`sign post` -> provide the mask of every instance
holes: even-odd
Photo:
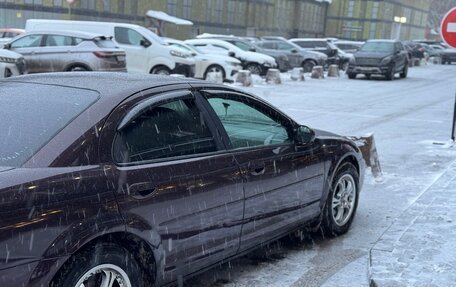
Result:
[[[453,142],[455,141],[456,133],[456,95],[455,98],[454,111],[453,118],[453,122],[451,138]]]
[[[454,7],[446,14],[441,23],[440,32],[443,40],[450,46],[454,48],[456,48],[456,7]]]

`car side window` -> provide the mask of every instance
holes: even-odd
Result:
[[[231,144],[231,147],[235,149],[286,143],[291,142],[287,129],[277,120],[271,115],[257,107],[247,100],[235,99],[230,99],[222,97],[210,95],[207,100],[217,115],[226,131]]]
[[[11,48],[21,48],[38,47],[42,44],[41,43],[43,35],[39,35],[33,34],[35,35],[31,35],[25,36],[11,43]]]
[[[297,42],[298,45],[303,48],[314,48],[314,44],[312,42],[308,41],[301,41]]]
[[[184,99],[178,99],[157,105],[153,105],[141,110],[129,123],[121,128],[118,132],[114,141],[113,154],[114,160],[118,163],[130,163],[147,161],[166,158],[213,152],[217,150],[215,141],[206,123],[202,114],[196,105],[194,99],[188,98]]]
[[[119,44],[123,44],[137,46],[141,46],[141,40],[143,40],[144,39],[142,35],[134,30],[129,28],[119,27],[115,27],[114,32],[115,39]]]
[[[71,46],[72,44],[72,37],[60,35],[47,35],[45,43],[45,46],[49,47],[50,46]]]
[[[286,43],[284,43],[280,42],[279,44],[278,42],[278,49],[281,50],[289,50],[293,49],[293,46]]]

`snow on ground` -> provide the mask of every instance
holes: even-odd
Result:
[[[438,181],[441,185],[442,178],[453,178],[447,172],[456,170],[449,167],[456,159],[456,147],[449,145],[456,88],[456,66],[432,65],[410,68],[408,79],[397,79],[391,82],[379,77],[369,80],[361,76],[356,80],[350,80],[345,77],[316,80],[307,77],[305,82],[290,81],[287,74],[282,74],[283,85],[269,85],[255,78],[255,86],[242,89],[260,96],[295,118],[298,122],[315,128],[327,130],[344,135],[374,134],[383,171],[382,181],[377,181],[368,173],[361,195],[356,218],[348,234],[334,239],[327,239],[314,235],[305,235],[302,240],[284,239],[241,258],[208,271],[186,282],[187,286],[369,286],[369,277],[394,287],[395,275],[401,278],[400,284],[416,282],[419,272],[426,275],[426,268],[422,268],[421,264],[429,264],[428,272],[442,272],[454,267],[451,262],[442,265],[449,252],[455,253],[456,230],[439,228],[440,237],[431,242],[438,241],[443,250],[432,249],[433,255],[420,257],[416,254],[414,263],[389,262],[387,258],[396,255],[407,259],[399,241],[389,242],[393,253],[381,253],[381,245],[395,231],[415,229],[405,225],[415,224],[416,220],[407,215],[420,206],[433,190],[433,185]],[[447,185],[446,190],[439,189],[440,201],[435,202],[434,213],[442,205],[437,204],[447,195],[456,198],[453,185]],[[450,286],[454,281],[445,285],[445,278],[453,278],[448,276],[440,280],[438,286]],[[446,212],[448,219],[455,223],[454,212]],[[421,234],[412,232],[406,239],[410,240]],[[425,263],[415,260],[421,258],[432,262]],[[409,224],[406,217],[414,220]],[[432,226],[424,224],[419,228]]]

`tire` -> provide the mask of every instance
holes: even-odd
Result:
[[[320,227],[324,235],[330,237],[334,237],[346,233],[349,229],[355,216],[358,203],[359,191],[359,175],[356,169],[352,163],[346,162],[341,165],[338,169],[331,185],[329,193],[323,210],[321,226]]]
[[[159,65],[161,66],[157,66],[151,69],[150,73],[152,74],[165,75],[170,75],[171,72],[170,69],[165,66]]]
[[[222,73],[222,77],[224,81],[226,78],[226,74],[223,68],[219,65],[210,65],[206,70],[204,74],[204,78],[206,81],[207,77],[207,74],[210,72]]]
[[[392,66],[385,76],[388,81],[390,81],[394,80],[395,74],[395,66]]]
[[[303,70],[304,68],[304,72],[311,72],[313,68],[313,67],[317,65],[317,63],[311,60],[306,60],[302,65]]]
[[[261,66],[259,64],[253,63],[251,63],[246,66],[246,70],[250,71],[252,75],[253,74],[261,75],[263,71],[262,70]]]
[[[404,67],[403,71],[400,73],[400,78],[406,78],[408,74],[408,65],[407,63]]]
[[[357,74],[355,73],[347,73],[348,78],[351,79],[356,79]]]
[[[110,243],[102,243],[86,250],[70,258],[54,279],[50,286],[53,287],[69,287],[92,286],[103,286],[103,282],[114,282],[114,286],[118,286],[121,279],[126,287],[146,287],[143,282],[141,269],[132,254],[122,247],[118,245]],[[90,283],[92,285],[85,285]]]
[[[75,65],[70,67],[66,70],[68,71],[71,72],[82,72],[89,71],[91,70],[86,67],[81,65]]]

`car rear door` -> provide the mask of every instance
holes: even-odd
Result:
[[[106,125],[118,131],[113,134],[104,137],[106,150],[102,153],[110,155],[111,146],[114,165],[107,167],[111,176],[113,188],[116,192],[120,210],[127,223],[127,230],[140,234],[163,252],[165,277],[165,282],[174,279],[178,276],[192,272],[236,253],[238,249],[244,208],[242,180],[233,154],[227,152],[213,124],[207,116],[199,101],[186,87],[171,91],[156,90],[143,93],[121,105],[112,115]]]
[[[65,70],[69,64],[76,62],[80,63],[85,61],[77,61],[80,60],[75,57],[72,45],[72,37],[63,35],[46,34],[48,35],[44,35],[43,44],[40,54],[41,68],[43,71],[50,72],[60,72]],[[79,53],[83,53],[82,49]]]
[[[319,213],[319,203],[322,196],[324,177],[324,164],[321,150],[318,144],[298,148],[294,143],[294,132],[292,122],[278,111],[251,97],[237,93],[213,90],[204,90],[203,94],[214,111],[213,117],[218,118],[226,133],[227,142],[239,166],[244,181],[245,201],[245,212],[241,240],[241,249],[245,250],[267,240],[281,235]]]

